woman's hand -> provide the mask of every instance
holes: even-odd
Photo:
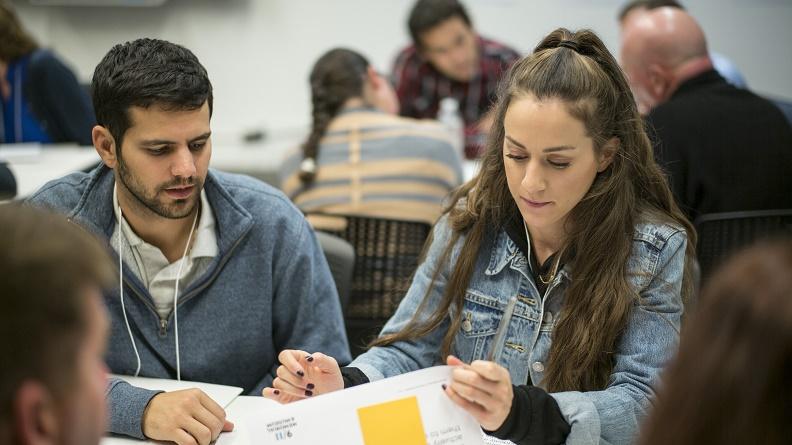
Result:
[[[455,367],[452,372],[452,379],[449,385],[445,387],[445,392],[454,402],[472,415],[485,430],[494,431],[501,427],[509,414],[514,396],[513,389],[508,370],[495,362],[476,360],[469,365],[450,355],[447,359],[447,364]]]
[[[278,357],[281,364],[276,371],[276,376],[271,387],[267,387],[262,390],[262,396],[283,403],[289,403],[309,397],[343,389],[344,385],[339,365],[334,358],[320,353],[310,354],[304,351],[296,350],[283,350]]]

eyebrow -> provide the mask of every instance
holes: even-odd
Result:
[[[173,145],[177,142],[169,140],[154,139],[152,140],[145,140],[140,143],[140,145],[145,146],[168,145]],[[207,139],[211,136],[211,132],[207,132],[203,134],[188,141],[190,143],[198,141]]]
[[[557,146],[555,147],[549,147],[542,150],[543,152],[548,153],[577,149],[573,146]],[[522,149],[527,150],[525,146],[512,138],[506,134],[505,138],[511,143]]]

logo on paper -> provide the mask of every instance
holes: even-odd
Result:
[[[287,440],[293,437],[293,433],[291,429],[296,427],[296,423],[294,417],[288,417],[290,418],[281,419],[267,424],[267,432],[274,435],[275,440],[278,441]]]

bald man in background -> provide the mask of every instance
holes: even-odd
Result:
[[[746,90],[736,88],[725,81],[713,68],[702,29],[690,15],[677,8],[664,7],[649,11],[626,23],[623,31],[621,60],[640,110],[644,114],[655,143],[656,157],[669,176],[674,194],[691,219],[707,213],[753,210],[792,208],[792,130],[780,110],[770,102]]]
[[[630,0],[623,5],[619,12],[618,17],[620,27],[623,29],[628,22],[636,18],[646,12],[658,8],[667,6],[687,10],[682,4],[674,0]],[[730,59],[723,55],[710,50],[709,55],[712,61],[714,69],[730,83],[735,86],[742,88],[747,88],[747,84],[743,75],[734,63]]]

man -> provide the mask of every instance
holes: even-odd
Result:
[[[393,77],[401,106],[400,115],[416,118],[437,118],[440,100],[447,97],[456,99],[465,125],[465,156],[471,159],[478,156],[491,122],[486,116],[493,102],[499,80],[510,65],[520,57],[516,51],[499,43],[482,37],[477,34],[465,9],[457,0],[418,0],[409,16],[408,25],[413,44],[400,52],[394,64]]]
[[[647,121],[649,128],[655,132],[657,145],[656,156],[669,174],[672,188],[679,202],[692,219],[706,213],[784,208],[792,208],[792,177],[789,173],[792,162],[792,130],[782,114],[772,103],[746,90],[729,85],[713,68],[703,32],[692,17],[678,8],[663,7],[648,12],[628,23],[623,34],[621,59],[638,104],[649,111]]]
[[[257,394],[274,379],[278,351],[298,345],[306,350],[325,350],[341,361],[350,360],[337,294],[325,260],[314,235],[300,212],[278,191],[250,178],[208,170],[212,148],[210,122],[213,100],[211,83],[203,66],[188,49],[162,40],[141,39],[114,46],[98,65],[93,76],[93,97],[99,125],[93,128],[92,141],[104,164],[89,174],[73,174],[44,186],[30,201],[64,212],[74,221],[104,238],[121,258],[122,291],[104,296],[112,318],[107,364],[114,373],[191,380],[243,387],[246,394]],[[109,384],[110,431],[140,438],[206,444],[233,427],[221,407],[198,390],[159,393],[138,388],[116,379]]]
[[[113,273],[105,251],[93,237],[61,216],[15,204],[0,205],[0,259],[0,358],[0,444],[24,444],[97,445],[106,425],[106,411],[104,397],[106,386],[106,367],[103,361],[108,325],[106,311],[101,302],[101,289],[112,282]]]
[[[643,13],[661,7],[673,7],[685,10],[685,8],[678,2],[674,0],[633,0],[627,2],[621,9],[618,15],[618,19],[622,30],[629,21],[633,20]],[[731,84],[740,88],[746,88],[747,84],[743,76],[735,64],[725,56],[715,52],[710,51],[709,55],[713,63],[714,69]]]

